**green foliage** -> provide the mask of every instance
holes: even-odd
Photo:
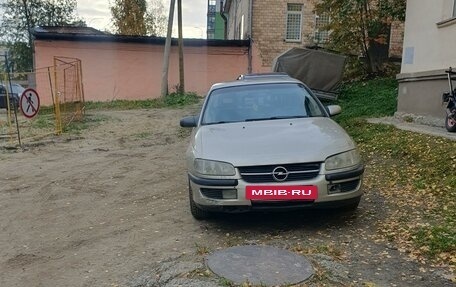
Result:
[[[4,12],[1,20],[0,29],[0,38],[7,46],[11,53],[15,71],[29,71],[33,68],[32,53],[32,38],[30,29],[39,26],[62,26],[76,24],[80,25],[84,23],[75,15],[77,0],[56,0],[52,1],[44,0],[7,0],[0,4],[0,8]]]
[[[12,63],[10,67],[10,71],[14,73],[18,71],[29,71],[32,69],[33,57],[31,49],[27,42],[8,42],[7,46],[10,52],[8,56]]]
[[[331,31],[328,48],[350,55],[357,55],[361,54],[365,60],[365,73],[370,74],[383,74],[384,64],[387,59],[388,55],[381,52],[387,45],[389,41],[389,34],[391,26],[391,22],[396,20],[403,21],[405,18],[405,10],[406,0],[321,0],[316,6],[316,10],[318,14],[328,14],[332,22],[325,28]]]
[[[338,121],[342,123],[358,118],[392,116],[396,110],[398,89],[397,91],[397,81],[389,78],[377,78],[377,79],[359,82],[347,83],[342,87],[338,102],[343,111],[336,119]]]
[[[128,35],[146,35],[147,33],[146,22],[145,22],[147,10],[147,5],[145,0],[115,0],[111,9],[112,18],[115,29],[117,34]]]
[[[199,100],[198,94],[190,92],[188,93],[183,93],[185,94],[177,93],[172,93],[168,95],[164,98],[164,102],[166,106],[174,107],[179,106],[183,106],[185,105],[197,103]]]
[[[112,20],[116,34],[125,35],[130,35],[143,36],[150,35],[154,36],[163,35],[166,19],[163,3],[159,0],[153,0],[149,6],[146,0],[115,0],[113,4],[110,8],[112,17]]]
[[[167,24],[167,20],[166,11],[164,6],[162,0],[153,0],[149,2],[149,7],[146,19],[146,22],[148,31],[148,35],[153,36],[162,36],[166,35]]]

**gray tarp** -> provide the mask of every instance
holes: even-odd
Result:
[[[340,55],[330,53],[319,50],[308,49],[304,48],[291,48],[274,59],[272,66],[273,72],[284,72],[293,77],[305,83],[310,88],[316,92],[317,96],[320,96],[324,98],[336,98],[336,91],[342,77],[345,61],[345,57]],[[323,95],[319,95],[319,91],[321,91]],[[326,92],[329,95],[324,95]]]

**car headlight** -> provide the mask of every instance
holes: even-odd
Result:
[[[325,164],[326,171],[327,170],[332,170],[345,168],[358,165],[361,161],[361,158],[358,151],[356,149],[350,151],[338,154],[330,157],[326,159]]]
[[[235,175],[235,170],[234,166],[229,163],[217,161],[200,159],[195,159],[194,162],[194,167],[196,171],[200,174],[206,175],[223,176],[230,176]]]

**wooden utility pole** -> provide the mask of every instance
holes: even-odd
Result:
[[[179,56],[179,81],[180,79],[179,87],[179,91],[177,91],[181,94],[185,94],[185,88],[184,69],[184,65],[183,44],[182,23],[182,0],[178,0],[178,36]]]
[[[173,21],[175,2],[175,0],[171,0],[170,3],[169,16],[168,21],[168,25],[167,36],[165,46],[163,64],[162,75],[161,92],[161,96],[164,97],[167,95],[168,91],[168,79],[169,61],[169,57],[171,45],[171,40]]]

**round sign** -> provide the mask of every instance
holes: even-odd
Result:
[[[20,107],[24,116],[28,118],[32,118],[33,117],[38,113],[40,106],[40,102],[38,94],[34,89],[28,88],[22,94],[20,100]]]

